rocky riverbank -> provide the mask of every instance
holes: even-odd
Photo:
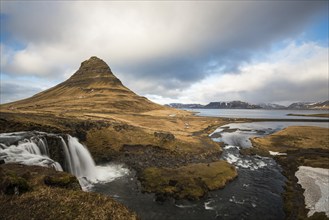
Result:
[[[300,166],[307,166],[323,168],[329,168],[329,142],[328,135],[329,129],[325,128],[302,126],[292,126],[267,136],[260,138],[253,138],[252,141],[254,147],[243,151],[243,153],[259,154],[262,155],[270,156],[269,151],[281,153],[273,157],[282,167],[284,176],[287,178],[285,190],[283,196],[285,204],[286,219],[329,219],[324,213],[316,213],[309,218],[306,216],[309,211],[305,206],[304,190],[298,182],[298,180],[295,174]]]

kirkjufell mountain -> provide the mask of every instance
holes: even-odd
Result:
[[[57,113],[72,113],[77,112],[81,113],[90,112],[95,112],[108,113],[124,111],[125,112],[141,112],[167,108],[149,101],[147,98],[139,96],[124,86],[121,82],[112,72],[110,68],[103,60],[94,56],[89,59],[81,63],[80,68],[67,80],[51,88],[26,99],[6,104],[2,107],[11,110],[17,110],[25,112],[33,112],[37,111]]]

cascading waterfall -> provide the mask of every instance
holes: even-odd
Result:
[[[17,143],[17,145],[10,145],[8,146],[2,143],[1,142],[0,156],[0,160],[2,160],[6,163],[18,163],[28,165],[36,165],[46,167],[52,167],[58,171],[63,171],[62,166],[57,162],[53,160],[49,157],[49,152],[47,155],[48,147],[42,139],[30,138],[32,139],[25,139]]]
[[[62,146],[63,151],[64,151],[66,166],[66,170],[70,173],[74,173],[73,171],[73,167],[71,161],[71,157],[69,152],[68,147],[66,143],[62,137],[60,135],[59,139],[60,138]]]
[[[53,134],[47,134],[43,132],[19,132],[15,133],[8,133],[0,134],[0,161],[4,161],[4,163],[16,163],[28,165],[34,165],[54,168],[58,171],[66,171],[76,176],[79,180],[82,187],[86,189],[91,183],[102,181],[106,182],[114,180],[116,178],[127,174],[130,171],[121,165],[116,165],[96,166],[94,160],[86,147],[79,142],[77,138],[67,135],[67,144],[62,136]],[[64,155],[64,164],[60,164],[50,157],[50,151],[46,137],[47,135],[57,139]],[[17,144],[9,143],[13,142]]]
[[[46,139],[42,137],[43,138],[40,138],[36,140],[37,146],[38,146],[40,150],[42,155],[49,156],[49,151],[47,141]]]
[[[77,139],[68,135],[68,147],[67,145],[62,137],[60,137],[62,144],[62,145],[64,152],[67,165],[67,171],[73,174],[78,177],[86,177],[91,180],[93,180],[97,177],[96,174],[97,174],[96,167],[95,163],[86,147],[81,144]]]

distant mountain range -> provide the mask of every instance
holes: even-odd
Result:
[[[236,101],[232,101],[230,102],[211,102],[208,104],[204,106],[204,108],[209,109],[257,109],[262,108],[258,105],[255,105],[247,103],[248,102]]]
[[[280,105],[271,103],[251,104],[247,102],[240,101],[218,102],[211,102],[207,105],[195,104],[171,103],[166,105],[167,106],[175,108],[189,108],[193,109],[197,108],[204,109],[282,109],[303,110],[310,110],[315,109],[328,110],[329,108],[329,100],[321,102],[302,102],[292,103],[291,105],[287,106]]]
[[[293,103],[287,107],[289,108],[287,109],[329,109],[329,100],[321,102],[303,102]]]
[[[166,106],[174,108],[179,108],[177,109],[182,108],[204,108],[204,105],[198,104],[190,104],[174,103],[169,103],[171,104],[167,104]]]

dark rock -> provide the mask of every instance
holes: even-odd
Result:
[[[52,136],[48,135],[45,137],[48,145],[50,157],[51,158],[61,164],[64,170],[66,166],[66,163],[64,151],[62,146],[62,142],[60,138],[61,137],[56,135]],[[66,141],[65,139],[68,137],[64,136],[63,137],[64,141]]]
[[[5,173],[2,171],[0,171],[0,192],[7,195],[19,195],[24,193],[30,190],[31,188],[28,183],[26,179],[16,175],[16,173]]]
[[[171,133],[167,132],[154,132],[154,135],[155,137],[160,139],[162,143],[163,142],[167,142],[175,140],[175,136]]]
[[[169,186],[176,186],[178,182],[177,180],[169,180]]]
[[[161,204],[168,200],[169,199],[168,195],[167,195],[163,193],[156,193],[155,196],[155,201]]]
[[[221,138],[222,136],[220,132],[215,132],[217,133],[213,133],[210,137],[211,138]]]
[[[114,130],[118,132],[122,130],[127,130],[132,126],[130,126],[127,124],[121,124],[113,126]]]

